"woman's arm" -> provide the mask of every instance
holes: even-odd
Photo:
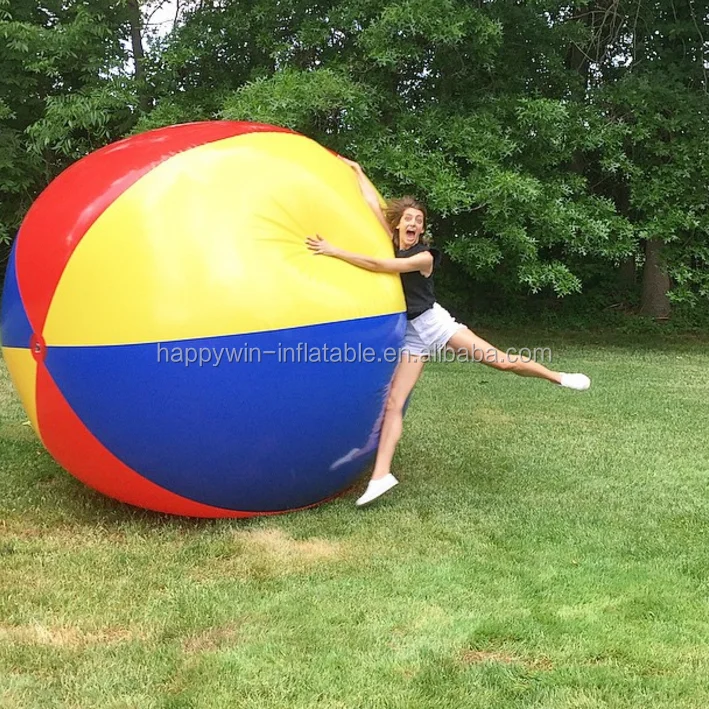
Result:
[[[341,157],[341,159],[353,169],[357,177],[359,185],[365,200],[375,214],[376,217],[387,233],[391,233],[391,229],[387,222],[384,214],[382,210],[377,191],[362,169],[360,165],[354,161]]]
[[[334,257],[361,268],[375,272],[394,273],[421,272],[425,275],[429,275],[432,270],[433,260],[431,253],[427,251],[409,257],[397,258],[377,258],[353,253],[335,247],[318,235],[314,237],[308,237],[306,243],[309,249],[313,251],[315,255],[324,255]]]

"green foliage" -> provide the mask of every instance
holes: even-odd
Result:
[[[123,69],[127,59],[126,50],[121,40],[127,36],[128,28],[124,3],[49,0],[40,4],[26,0],[0,0],[0,163],[0,242],[8,243],[13,237],[29,205],[49,181],[71,162],[93,149],[122,136],[133,121],[135,97],[130,85],[130,78]]]
[[[173,31],[158,36],[146,20],[161,0],[140,3],[145,51],[138,81],[131,49],[130,2],[0,1],[0,167],[0,240],[10,238],[30,201],[57,172],[83,154],[119,137],[164,125],[208,119],[240,119],[267,122],[295,129],[361,162],[384,195],[413,194],[429,203],[434,238],[469,280],[461,288],[485,287],[506,294],[570,297],[614,280],[591,274],[614,274],[620,263],[631,257],[642,267],[646,240],[661,240],[675,304],[707,306],[709,291],[708,149],[709,101],[703,21],[709,14],[709,2],[639,4],[621,0],[611,7],[597,2],[562,3],[553,1],[472,3],[462,0],[259,0],[184,1]]]
[[[398,72],[427,68],[437,80],[441,78],[437,70],[442,69],[440,55],[453,47],[464,53],[476,44],[479,48],[476,58],[490,60],[502,33],[502,26],[486,18],[480,10],[467,3],[456,0],[444,0],[436,2],[429,0],[401,0],[384,4],[382,10],[362,32],[358,43],[369,60],[380,66],[389,67]]]
[[[133,86],[122,78],[95,87],[85,88],[75,93],[46,97],[44,116],[28,127],[25,132],[28,138],[28,148],[39,155],[48,151],[75,160],[98,148],[123,136],[126,129],[132,125],[137,105],[137,96]]]
[[[635,227],[642,238],[659,239],[667,244],[665,255],[674,286],[671,295],[675,302],[696,303],[707,299],[707,287],[709,232],[709,198],[705,187],[709,182],[709,151],[707,147],[706,129],[709,124],[709,101],[705,93],[689,91],[682,83],[667,75],[659,84],[644,75],[628,75],[615,87],[610,87],[601,94],[604,101],[612,101],[619,120],[627,126],[626,149],[631,158],[619,171],[627,183],[629,206]]]
[[[374,119],[375,100],[365,87],[360,85],[345,74],[322,68],[309,71],[284,69],[270,79],[259,79],[245,86],[225,99],[220,115],[223,119],[238,120],[250,120],[276,124],[298,130],[331,143],[334,135],[343,132],[355,135],[363,124]]]

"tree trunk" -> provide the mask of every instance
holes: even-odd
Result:
[[[131,35],[131,41],[134,64],[134,74],[138,87],[140,108],[145,112],[150,111],[150,101],[145,92],[145,88],[142,84],[144,77],[144,52],[141,27],[142,21],[141,15],[140,0],[127,0]]]
[[[141,14],[139,0],[128,0],[127,4],[129,12],[129,17],[131,36],[131,41],[134,64],[135,77],[139,82],[143,77],[143,73],[144,50],[142,42],[141,23]]]
[[[658,319],[667,319],[670,315],[670,302],[668,296],[670,285],[669,277],[663,267],[661,258],[662,254],[663,242],[657,239],[653,239],[646,242],[645,251],[646,258],[644,267],[640,313]]]

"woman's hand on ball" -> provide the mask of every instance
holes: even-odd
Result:
[[[317,233],[314,237],[308,237],[306,241],[307,247],[314,252],[315,255],[321,254],[322,255],[332,256],[336,254],[337,249],[319,235]]]

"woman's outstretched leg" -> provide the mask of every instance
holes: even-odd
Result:
[[[462,328],[452,336],[446,346],[458,353],[465,351],[474,361],[482,363],[499,370],[512,372],[520,376],[540,378],[565,387],[580,390],[588,389],[590,385],[590,380],[585,374],[569,374],[553,371],[532,360],[525,360],[519,357],[510,357],[484,340],[467,328]]]
[[[396,447],[401,437],[403,426],[403,409],[407,399],[419,378],[426,360],[423,356],[403,354],[395,372],[387,401],[374,468],[369,484],[364,494],[357,500],[356,505],[361,506],[375,499],[398,483],[390,471],[392,461]]]

